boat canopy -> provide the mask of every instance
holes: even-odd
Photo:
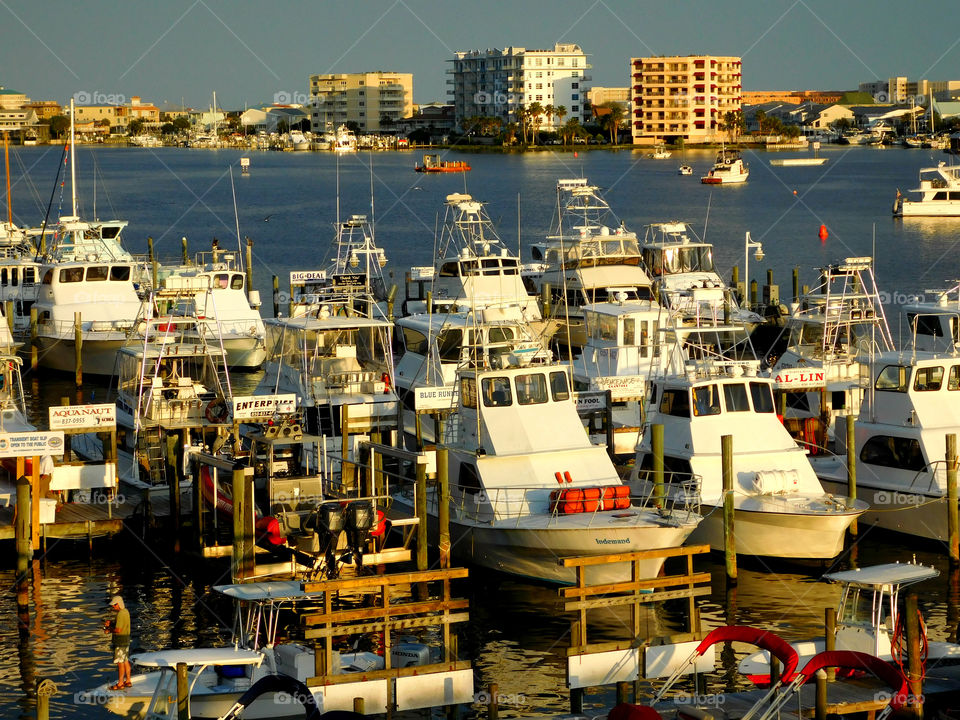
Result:
[[[175,668],[180,662],[189,666],[260,665],[264,656],[259,652],[252,650],[233,647],[222,647],[220,648],[203,648],[168,650],[154,652],[142,653],[131,656],[131,660],[137,665],[142,667]]]
[[[889,563],[880,565],[825,574],[823,578],[831,581],[864,587],[877,588],[889,585],[895,585],[902,586],[912,584],[937,577],[940,573],[936,568],[910,563]]]
[[[309,593],[303,590],[301,582],[296,581],[274,581],[239,584],[230,584],[214,586],[215,591],[233,599],[250,602],[265,601],[299,600],[322,595],[322,593]]]

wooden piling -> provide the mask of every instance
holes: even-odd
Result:
[[[948,551],[951,565],[957,565],[960,561],[960,527],[958,527],[958,479],[957,456],[957,435],[952,433],[946,436],[947,494]]]
[[[570,693],[570,707],[572,715],[583,715],[583,706],[584,688],[571,688]]]
[[[246,474],[248,469],[238,464],[234,466],[232,478],[233,514],[233,583],[242,582],[253,574],[254,546],[253,527],[254,523],[253,510],[253,492],[252,473]]]
[[[188,241],[186,236],[182,236],[182,264],[185,266],[190,264],[189,258],[188,247]]]
[[[272,279],[273,301],[273,317],[279,317],[279,277],[273,274]]]
[[[398,287],[395,283],[392,284],[387,296],[387,318],[390,322],[394,321],[395,300],[398,291]]]
[[[30,336],[31,358],[31,370],[35,372],[38,368],[38,311],[35,305],[30,307]]]
[[[5,312],[9,330],[13,333],[15,328],[14,327],[14,300],[8,300],[5,304]]]
[[[75,384],[78,389],[82,388],[83,383],[82,378],[82,316],[81,312],[74,312],[74,330],[75,352]]]
[[[33,556],[33,548],[31,528],[32,512],[31,486],[28,479],[23,476],[21,463],[18,458],[17,466],[19,476],[16,480],[16,494],[17,498],[15,531],[16,559],[16,574],[19,583],[26,579],[30,561]]]
[[[353,709],[354,713],[361,715],[365,715],[365,699],[361,696],[353,698]]]
[[[851,508],[857,499],[857,488],[856,465],[857,458],[855,436],[855,419],[852,413],[848,413],[846,417],[847,470],[848,476],[848,490],[847,495],[849,502]],[[858,536],[858,525],[855,518],[849,528],[849,532],[852,537]]]
[[[739,282],[739,266],[733,265],[731,272],[731,288],[736,289]]]
[[[287,305],[287,309],[288,317],[292,317],[293,313],[294,299],[294,287],[292,281],[289,285],[289,292]]]
[[[604,422],[605,440],[607,447],[607,454],[613,462],[616,456],[615,447],[615,434],[613,420],[613,416],[614,404],[612,396],[612,391],[608,389],[604,393],[604,407],[603,414]]]
[[[498,720],[499,714],[498,699],[499,687],[497,683],[489,683],[487,694],[488,699],[487,710],[487,720]]]
[[[750,281],[750,286],[749,290],[750,296],[750,307],[751,309],[756,307],[758,303],[758,285],[756,279]]]
[[[834,608],[829,607],[824,610],[825,650],[832,651],[836,649],[836,612]],[[835,668],[828,668],[826,672],[828,682],[834,682],[836,674]]]
[[[153,238],[148,236],[147,240],[148,254],[148,262],[152,265],[155,259]]]
[[[792,294],[794,302],[799,302],[800,296],[800,271],[799,267],[794,267],[792,273]]]
[[[771,686],[776,685],[780,679],[781,675],[781,665],[779,659],[773,653],[769,653],[770,659],[769,665],[770,671],[770,682]]]
[[[354,465],[349,459],[349,451],[350,447],[349,436],[349,404],[343,404],[341,411],[341,437],[342,445],[341,450],[342,454],[341,465],[341,484],[345,489],[349,489],[353,487],[354,477]]]
[[[616,683],[616,704],[618,705],[625,704],[630,702],[630,691],[631,683],[623,681]]]
[[[551,283],[543,283],[541,291],[542,314],[545,318],[550,317],[552,294]]]
[[[435,435],[436,439],[436,458],[438,509],[439,539],[438,544],[440,555],[441,568],[449,568],[451,546],[449,525],[450,517],[448,450],[443,444],[443,426],[441,417],[438,413],[437,418]]]
[[[247,236],[246,241],[246,292],[248,296],[254,288],[253,267],[253,240]]]
[[[827,673],[822,669],[818,669],[815,674],[815,720],[826,720],[827,716]]]
[[[188,667],[186,663],[176,663],[177,689],[177,714],[178,720],[190,720],[191,715],[190,708]]]
[[[432,314],[433,308],[433,295],[432,291],[428,291],[426,299],[426,311],[428,315]]]
[[[911,695],[912,695],[911,708],[918,719],[923,717],[923,671],[921,649],[920,620],[917,595],[914,591],[907,595],[904,607],[907,635],[908,668],[907,679]]]
[[[418,462],[416,466],[416,478],[415,501],[418,520],[417,531],[417,571],[425,571],[428,567],[428,524],[426,470],[426,464]]]
[[[733,471],[733,456],[732,435],[723,435],[721,439],[722,463],[723,506],[724,545],[726,572],[728,582],[737,583],[737,568],[735,534],[734,508]]]
[[[656,508],[663,508],[665,482],[664,463],[664,428],[663,424],[658,423],[651,426],[651,446],[653,458],[653,498]]]

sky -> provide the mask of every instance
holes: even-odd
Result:
[[[272,101],[307,101],[309,74],[382,70],[414,73],[414,102],[447,101],[446,70],[455,51],[516,46],[532,49],[552,48],[555,42],[576,42],[590,57],[592,86],[628,86],[630,56],[704,54],[742,56],[744,90],[855,89],[859,83],[897,75],[934,80],[960,79],[960,32],[955,1],[935,0],[912,6],[899,0],[675,0],[654,3],[634,0],[349,0],[275,0],[266,3],[243,0],[46,0],[0,0],[0,86],[21,91],[33,99],[68,102],[71,96],[97,103],[127,102],[136,95],[149,102],[208,107],[215,90],[220,108],[237,109]]]

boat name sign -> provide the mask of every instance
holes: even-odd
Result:
[[[606,408],[606,391],[583,391],[574,393],[574,398],[577,411],[581,414],[594,411],[601,410]]]
[[[415,388],[415,401],[414,406],[417,411],[436,410],[448,410],[452,407],[454,400],[454,387],[450,386],[438,386],[434,387],[425,387]]]
[[[34,432],[0,433],[0,457],[28,457],[50,455],[62,455],[64,446],[64,431],[53,431],[51,432]]]
[[[312,271],[290,271],[290,285],[299,286],[314,282],[320,282],[326,280],[326,270],[316,270]]]
[[[48,411],[49,419],[49,426],[51,430],[68,430],[89,429],[104,430],[116,427],[116,404],[88,404],[86,405],[62,406],[51,406]]]
[[[775,383],[778,388],[801,389],[809,389],[825,387],[825,372],[821,370],[798,368],[781,369],[774,378]]]
[[[629,399],[640,398],[644,395],[645,382],[644,378],[640,376],[604,376],[594,378],[594,383],[598,389],[606,391],[609,390],[614,401],[620,401]]]
[[[233,398],[233,420],[247,420],[266,419],[278,414],[288,414],[296,411],[296,393],[276,395],[238,396]]]
[[[433,279],[435,274],[434,268],[431,266],[415,266],[410,268],[410,276],[411,280],[426,280]]]

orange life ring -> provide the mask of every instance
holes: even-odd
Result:
[[[213,424],[219,424],[225,422],[229,414],[225,403],[219,399],[213,399],[206,407],[204,413],[207,420]]]

